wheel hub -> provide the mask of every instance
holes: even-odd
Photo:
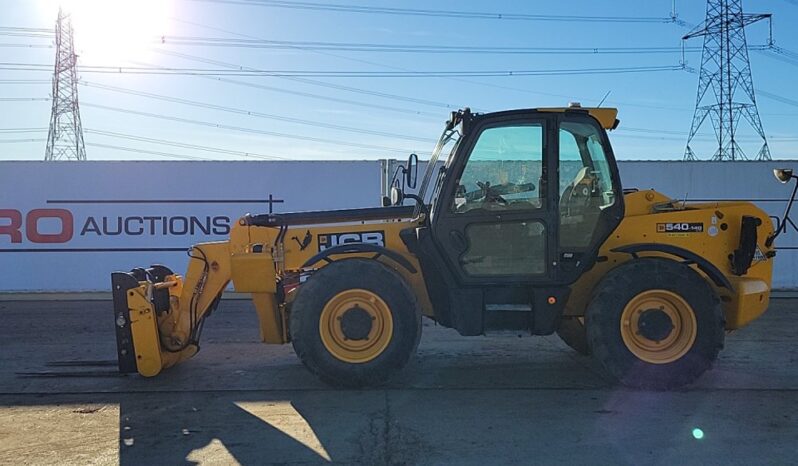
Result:
[[[327,302],[322,311],[319,322],[319,334],[322,342],[331,355],[343,362],[352,363],[365,363],[377,358],[388,346],[393,336],[393,320],[390,308],[384,300],[374,292],[363,289],[347,289],[338,293]]]
[[[697,325],[694,311],[685,299],[676,293],[662,289],[650,289],[639,293],[630,300],[621,313],[620,326],[621,336],[626,347],[638,359],[653,364],[666,364],[676,361],[688,352],[696,339]]]
[[[341,330],[345,338],[356,341],[368,339],[368,336],[371,331],[373,318],[367,311],[356,305],[345,311],[341,317]]]
[[[657,342],[664,340],[669,336],[675,327],[671,318],[663,309],[657,308],[645,310],[641,313],[638,322],[638,330],[640,335],[650,340]]]

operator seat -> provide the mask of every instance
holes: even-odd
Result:
[[[590,167],[582,167],[569,185],[564,190],[560,200],[560,243],[563,247],[574,248],[579,248],[587,246],[591,239],[600,211],[601,198],[597,198],[594,184],[596,180],[592,174]]]
[[[560,201],[561,215],[571,216],[570,208],[571,208],[575,198],[582,198],[582,205],[586,204],[587,198],[589,198],[591,194],[591,187],[593,180],[589,173],[591,168],[585,166],[580,169],[572,181],[563,192]],[[567,209],[567,212],[562,209]]]

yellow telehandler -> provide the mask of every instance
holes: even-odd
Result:
[[[623,189],[607,131],[618,126],[617,109],[571,107],[527,109],[478,114],[466,109],[451,113],[416,192],[418,161],[415,154],[397,168],[390,195],[380,208],[246,215],[232,228],[228,241],[196,244],[189,251],[190,263],[183,277],[160,265],[111,274],[120,372],[152,376],[196,354],[203,325],[231,281],[235,291],[251,293],[264,343],[291,344],[307,368],[332,385],[354,387],[380,384],[409,361],[420,340],[422,315],[469,337],[496,330],[523,330],[539,336],[557,332],[573,349],[593,355],[616,380],[633,387],[668,389],[691,383],[712,365],[724,343],[725,331],[744,327],[768,308],[775,238],[778,234],[767,214],[749,202],[682,203],[652,190]],[[790,170],[776,170],[782,183],[794,177]]]

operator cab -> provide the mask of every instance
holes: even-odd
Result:
[[[606,131],[617,126],[617,110],[608,108],[592,109],[572,106],[565,108],[515,110],[475,115],[467,109],[454,112],[429,162],[417,197],[418,213],[426,215],[423,227],[403,233],[403,240],[419,259],[436,313],[445,325],[453,326],[465,335],[482,333],[491,327],[508,328],[507,319],[491,324],[493,317],[511,312],[520,327],[528,327],[535,333],[551,333],[567,297],[568,287],[596,262],[598,249],[620,222],[624,212],[622,190],[616,164]],[[447,149],[449,155],[443,163],[438,160]]]

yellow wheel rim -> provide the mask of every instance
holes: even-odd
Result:
[[[319,326],[321,339],[326,349],[339,360],[350,363],[365,363],[378,357],[390,343],[393,332],[393,322],[390,307],[377,295],[365,289],[349,289],[339,293],[329,300],[322,311]]]
[[[652,364],[666,364],[677,360],[686,354],[694,343],[697,333],[696,318],[691,306],[680,296],[667,290],[655,289],[644,291],[631,299],[622,312],[620,326],[622,339],[626,346],[637,358]]]

